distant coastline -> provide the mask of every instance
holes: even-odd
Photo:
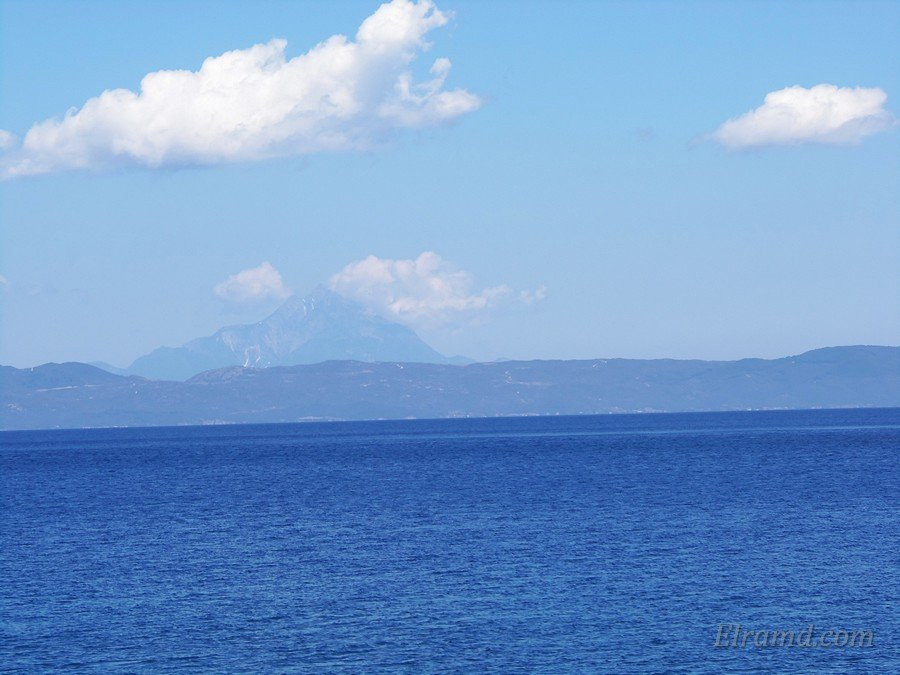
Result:
[[[597,359],[593,360],[510,361],[461,365],[386,362],[328,361],[316,364],[265,368],[230,367],[205,372],[182,382],[116,375],[84,363],[47,364],[29,369],[0,367],[0,429],[25,429],[203,425],[370,420],[551,416],[629,413],[871,408],[900,407],[900,347],[851,346],[820,349],[781,359],[746,359],[735,361]]]
[[[0,428],[0,435],[5,434],[78,431],[153,430],[191,430],[263,427],[272,428],[313,427],[319,425],[327,427],[352,426],[359,425],[373,432],[371,425],[416,424],[428,425],[459,422],[483,423],[487,424],[507,422],[514,424],[532,421],[544,423],[553,421],[566,426],[566,430],[578,435],[578,431],[572,431],[572,426],[578,427],[594,418],[642,419],[653,418],[695,419],[700,417],[728,419],[734,421],[735,416],[746,415],[758,421],[760,415],[773,415],[844,414],[853,415],[867,413],[881,416],[896,413],[896,421],[892,417],[890,426],[900,426],[900,405],[884,407],[854,406],[830,408],[778,408],[681,411],[640,411],[572,414],[521,414],[490,416],[446,417],[365,418],[353,419],[329,418],[307,418],[286,422],[246,422],[212,421],[166,425],[127,425],[29,428],[15,429]],[[885,424],[873,424],[860,427],[883,428]],[[782,428],[791,428],[790,424]]]

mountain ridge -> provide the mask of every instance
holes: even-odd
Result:
[[[117,376],[84,364],[48,364],[31,369],[0,368],[0,429],[112,426],[147,426],[189,424],[287,422],[315,419],[358,419],[579,414],[805,408],[900,407],[900,347],[850,346],[820,349],[777,359],[743,359],[734,361],[605,359],[509,361],[463,365],[339,360],[303,365],[258,368],[230,367],[208,371],[181,382]]]

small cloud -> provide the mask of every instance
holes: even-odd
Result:
[[[207,58],[198,70],[155,71],[145,75],[137,92],[127,89],[108,90],[61,117],[36,123],[28,130],[20,146],[7,153],[0,167],[0,176],[7,178],[67,170],[95,169],[119,165],[134,165],[153,168],[243,162],[329,151],[367,150],[391,138],[399,130],[447,123],[481,106],[479,97],[463,89],[444,90],[451,64],[445,57],[434,60],[429,81],[415,84],[408,67],[430,46],[425,37],[450,19],[429,0],[393,0],[382,5],[360,25],[354,40],[337,34],[292,59],[286,56],[287,40],[279,39]],[[13,144],[12,135],[4,131],[7,144]]]
[[[44,286],[36,283],[16,281],[11,283],[5,276],[0,275],[0,293],[7,294],[12,297],[36,297],[40,295],[47,294],[54,295],[60,292],[54,286]]]
[[[526,304],[534,304],[543,301],[547,295],[547,289],[545,285],[542,285],[533,291],[520,291],[519,296],[521,301]]]
[[[839,87],[829,84],[821,84],[808,88],[793,86],[766,94],[763,105],[723,124],[708,136],[728,148],[736,150],[764,146],[793,145],[807,143],[842,145],[859,143],[865,137],[892,128],[897,122],[893,115],[883,107],[888,96],[881,88]]]
[[[2,129],[0,129],[0,151],[5,150],[11,147],[15,144],[16,140],[16,136],[10,132]]]
[[[290,292],[285,286],[279,272],[269,262],[264,262],[257,267],[243,270],[229,277],[224,281],[216,285],[213,290],[216,296],[227,302],[240,305],[252,304],[270,299],[283,299],[289,296]]]
[[[476,290],[472,275],[455,267],[433,252],[424,252],[414,259],[384,259],[371,255],[364,259],[349,264],[329,280],[329,287],[338,294],[360,303],[382,316],[419,328],[435,328],[480,314],[516,296],[511,288],[505,284]],[[528,296],[530,303],[545,296],[545,289],[539,289]]]

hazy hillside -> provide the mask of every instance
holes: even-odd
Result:
[[[680,411],[831,407],[900,407],[900,347],[835,347],[774,360],[752,359],[727,362],[664,360],[632,360],[512,361],[461,366],[417,363],[364,363],[357,361],[331,361],[317,364],[259,369],[234,367],[205,372],[185,382],[155,381],[114,375],[85,364],[48,364],[34,369],[3,368],[0,372],[0,427],[7,429],[61,427],[266,422],[329,419],[580,414],[639,411]]]

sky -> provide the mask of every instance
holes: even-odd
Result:
[[[414,329],[439,351],[476,358],[773,358],[841,344],[899,344],[900,303],[900,2],[463,2],[294,2],[60,2],[0,0],[0,363],[24,367],[51,361],[104,361],[121,366],[161,345],[176,346],[226,325],[260,320],[292,293],[303,294],[322,284]]]

